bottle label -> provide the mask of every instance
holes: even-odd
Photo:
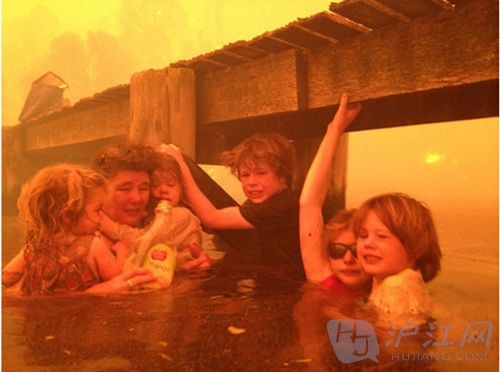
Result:
[[[151,258],[151,259],[159,261],[163,261],[167,258],[168,254],[167,252],[163,251],[155,250],[151,249],[151,254],[150,252]]]
[[[172,281],[176,263],[176,256],[174,250],[168,245],[161,243],[150,248],[145,258],[142,266],[152,271],[158,279],[159,282],[163,288],[169,285]],[[146,286],[147,287],[156,287],[154,286]]]

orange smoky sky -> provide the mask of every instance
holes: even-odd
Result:
[[[63,79],[70,88],[64,94],[72,103],[113,86],[128,83],[133,73],[151,68],[163,68],[174,62],[212,51],[232,42],[249,39],[303,17],[327,10],[331,0],[255,0],[251,1],[197,0],[84,0],[3,0],[3,62],[2,66],[3,82],[2,125],[15,125],[32,82],[49,70]]]
[[[331,0],[256,0],[250,1],[196,0],[3,0],[3,102],[2,125],[12,125],[16,123],[32,82],[49,70],[61,77],[70,88],[64,94],[72,103],[113,86],[129,83],[132,74],[151,68],[163,68],[174,62],[212,51],[239,40],[248,40],[263,33],[283,26],[290,22],[328,9]],[[498,226],[498,117],[464,122],[426,125],[352,133],[349,142],[347,202],[349,207],[355,207],[363,200],[377,193],[389,191],[403,191],[428,202],[433,209],[471,215],[488,215],[487,220]]]

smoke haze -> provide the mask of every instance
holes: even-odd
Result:
[[[241,1],[199,0],[108,0],[104,1],[90,0],[82,1],[67,0],[3,0],[3,80],[2,125],[15,125],[33,81],[48,71],[52,71],[63,79],[70,87],[64,94],[72,103],[113,86],[128,83],[133,73],[152,68],[163,68],[174,62],[212,51],[232,42],[249,39],[303,17],[327,10],[331,1],[267,0]]]

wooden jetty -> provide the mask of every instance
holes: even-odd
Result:
[[[301,155],[300,178],[308,167],[326,125],[334,112],[341,91],[348,91],[354,101],[362,101],[364,109],[350,131],[498,116],[498,0],[346,0],[318,14],[296,21],[247,41],[238,41],[190,60],[176,62],[163,69],[138,72],[132,76],[130,84],[112,87],[76,103],[26,120],[15,126],[3,128],[3,163],[4,209],[15,200],[21,184],[41,166],[58,161],[87,162],[98,147],[116,137],[127,136],[148,143],[175,142],[200,163],[217,163],[219,153],[257,131],[279,131],[294,140]],[[333,196],[342,206],[345,184],[345,158],[347,147],[345,142],[335,170]]]

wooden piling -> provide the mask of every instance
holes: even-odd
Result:
[[[185,153],[192,157],[195,155],[196,111],[195,88],[195,74],[191,69],[183,68],[166,68],[159,70],[147,70],[134,74],[131,79],[130,90],[130,115],[129,138],[137,141],[155,146],[161,143],[174,143]]]

